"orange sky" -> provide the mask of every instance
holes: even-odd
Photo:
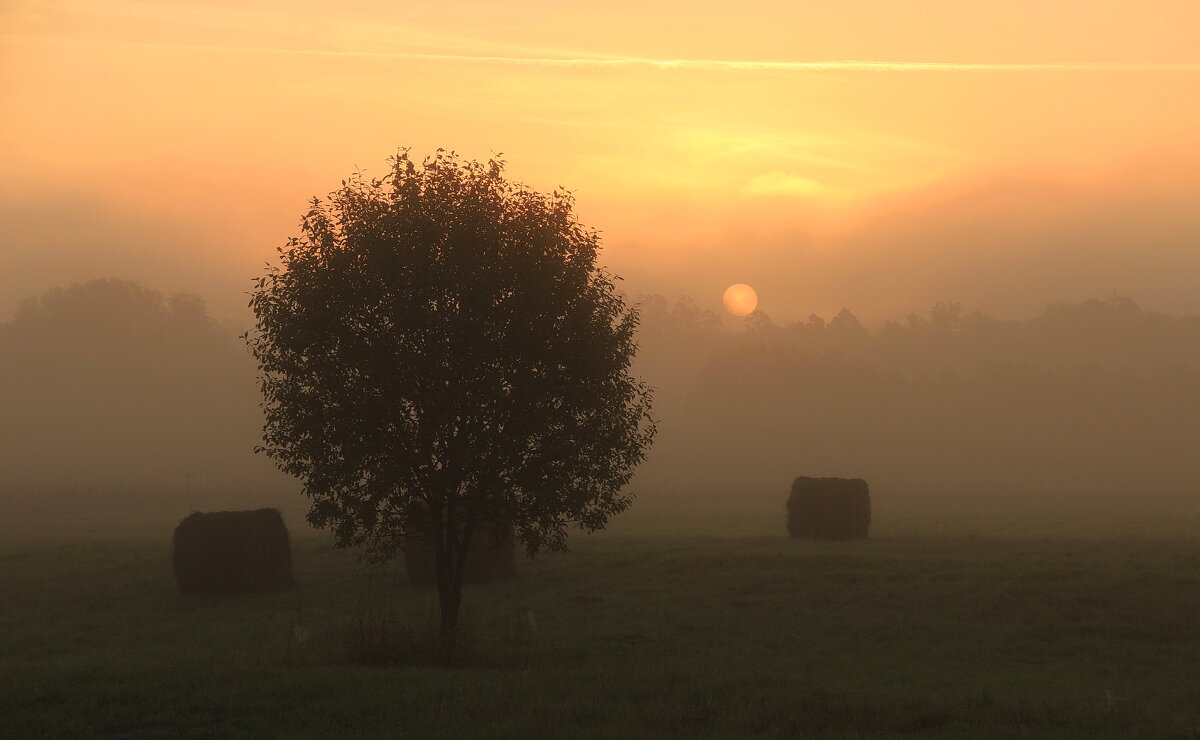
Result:
[[[424,153],[440,145],[477,158],[503,151],[511,176],[543,189],[562,184],[576,191],[582,218],[606,234],[606,259],[635,289],[688,294],[715,309],[727,284],[746,281],[759,289],[762,308],[782,320],[849,307],[867,317],[887,318],[949,299],[997,313],[1030,313],[1046,301],[1122,292],[1153,308],[1200,313],[1200,297],[1185,278],[1200,269],[1200,186],[1200,2],[841,1],[835,2],[358,3],[252,2],[14,2],[0,9],[0,99],[4,108],[0,216],[12,225],[0,240],[0,318],[19,297],[69,280],[112,275],[204,293],[220,314],[233,316],[248,278],[294,230],[307,197],[328,191],[357,166],[376,173],[399,145]]]

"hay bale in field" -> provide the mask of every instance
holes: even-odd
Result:
[[[495,581],[511,581],[517,577],[515,562],[515,540],[511,526],[480,522],[473,533],[464,573],[464,583],[487,583]],[[415,585],[432,585],[436,583],[436,560],[431,535],[411,538],[404,546],[405,566],[408,583]]]
[[[244,511],[195,512],[183,519],[175,531],[173,541],[173,562],[176,579],[184,593],[239,593],[259,591],[293,585],[289,536],[279,511],[274,508]]]
[[[797,477],[793,483],[787,506],[789,536],[800,538],[841,540],[867,538],[871,515],[869,492],[867,484],[863,479]]]

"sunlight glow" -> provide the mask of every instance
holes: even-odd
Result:
[[[826,189],[820,182],[814,179],[778,172],[771,173],[758,176],[749,181],[743,189],[744,194],[751,195],[813,196],[822,194]]]
[[[753,313],[757,306],[758,299],[756,291],[750,286],[739,282],[728,287],[723,295],[723,302],[726,309],[734,316],[743,317]]]

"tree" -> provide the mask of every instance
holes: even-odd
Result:
[[[280,262],[258,279],[250,302],[258,321],[247,339],[258,362],[266,417],[262,449],[280,469],[300,479],[312,502],[308,522],[333,530],[337,546],[366,545],[369,554],[386,560],[411,537],[430,536],[435,549],[443,658],[453,661],[465,559],[481,523],[511,525],[531,556],[541,549],[563,550],[570,523],[593,532],[632,502],[624,489],[655,434],[648,386],[630,375],[638,316],[617,293],[613,277],[596,265],[598,235],[577,223],[570,192],[542,194],[504,179],[502,161],[475,162],[441,150],[418,165],[402,150],[383,179],[349,178],[325,200],[314,199],[302,222],[302,234],[280,249]]]

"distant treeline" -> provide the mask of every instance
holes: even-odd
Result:
[[[243,491],[279,483],[269,463],[252,455],[261,424],[254,365],[235,327],[214,321],[199,296],[184,294],[167,296],[130,281],[104,279],[58,288],[21,302],[12,321],[0,324],[0,497],[24,505],[41,506],[84,499],[112,502],[153,502],[156,496],[198,505],[216,491]]]
[[[754,495],[782,497],[798,475],[865,477],[879,500],[925,497],[992,503],[1079,500],[1148,504],[1200,493],[1200,317],[1173,317],[1143,311],[1127,297],[1054,305],[1029,320],[998,320],[940,302],[927,313],[869,331],[848,311],[779,326],[759,312],[734,329],[690,300],[638,295],[642,318],[636,370],[657,388],[654,414],[661,420],[658,440],[636,481],[641,496],[663,491],[701,498]],[[213,496],[271,490],[295,496],[296,486],[253,452],[261,425],[255,367],[234,325],[214,321],[197,295],[168,296],[127,280],[98,280],[52,290],[20,304],[13,320],[0,324],[0,503],[86,497],[101,505],[166,498],[202,508]]]
[[[781,490],[792,475],[864,476],[885,495],[1026,503],[1088,499],[1109,504],[1195,499],[1200,490],[1200,413],[1200,317],[1173,317],[1142,311],[1131,299],[1118,297],[1050,306],[1030,320],[1000,320],[965,311],[957,304],[937,303],[929,313],[869,331],[849,312],[778,326],[762,313],[749,316],[741,332],[722,331],[719,318],[684,299],[671,306],[659,296],[642,297],[646,374],[659,386],[664,407],[673,410],[643,481],[683,490],[739,493],[771,487]]]

